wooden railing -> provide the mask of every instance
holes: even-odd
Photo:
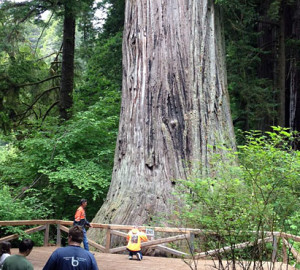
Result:
[[[182,228],[156,227],[139,226],[138,229],[146,231],[151,231],[155,234],[160,233],[172,233],[178,235],[155,239],[154,234],[148,242],[142,243],[142,247],[151,247],[181,257],[190,258],[191,254],[165,246],[164,244],[181,240],[185,240],[189,241],[190,247],[193,254],[193,258],[197,259],[214,256],[214,255],[226,252],[232,249],[241,249],[252,246],[256,244],[271,242],[273,245],[272,261],[275,262],[277,257],[277,249],[279,241],[282,241],[283,251],[283,258],[282,259],[283,263],[288,263],[288,255],[287,250],[289,250],[298,264],[300,261],[300,253],[290,244],[288,240],[300,242],[300,237],[282,232],[264,232],[265,238],[259,240],[255,242],[247,242],[236,244],[233,246],[227,246],[217,249],[205,251],[196,254],[193,250],[193,243],[195,235],[199,235],[217,234],[212,231],[198,229]],[[23,231],[28,234],[44,230],[44,246],[49,246],[49,228],[51,224],[57,226],[56,239],[56,245],[61,246],[61,230],[68,233],[69,229],[67,226],[73,226],[73,221],[53,220],[24,220],[20,221],[0,221],[0,227],[9,226],[40,225]],[[123,237],[126,237],[128,231],[132,229],[134,226],[126,225],[106,224],[92,223],[93,228],[103,229],[106,230],[106,235],[105,246],[99,244],[91,239],[89,239],[89,244],[101,252],[110,253],[114,253],[121,252],[126,250],[126,246],[115,247],[111,248],[111,239],[112,235]],[[4,241],[9,241],[18,238],[19,234],[14,234],[0,238],[0,243]],[[252,232],[246,232],[250,235]]]

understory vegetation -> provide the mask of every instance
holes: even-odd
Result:
[[[221,162],[220,154],[216,154],[212,162],[214,172],[209,176],[200,175],[196,172],[187,180],[178,180],[178,190],[177,195],[182,206],[175,213],[180,221],[175,225],[179,227],[198,228],[204,231],[196,236],[195,246],[190,251],[194,255],[202,251],[217,250],[212,257],[225,268],[226,261],[236,265],[242,265],[245,270],[250,265],[244,260],[255,262],[259,265],[266,261],[271,261],[273,248],[269,242],[273,242],[273,232],[283,232],[298,235],[300,228],[300,203],[299,199],[300,183],[300,151],[293,151],[294,144],[299,142],[299,134],[280,127],[273,127],[274,131],[263,133],[256,131],[245,133],[245,143],[236,150],[219,148],[223,155],[225,150],[228,160]],[[282,261],[282,241],[279,241],[277,258]],[[300,247],[299,243],[293,241],[293,245],[296,249]],[[236,248],[240,243],[244,243],[243,248]],[[289,250],[290,260],[295,261]],[[226,252],[221,248],[228,247]]]

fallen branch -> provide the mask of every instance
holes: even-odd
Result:
[[[252,246],[256,244],[260,244],[262,242],[271,242],[273,241],[273,237],[267,237],[263,239],[260,239],[256,242],[246,242],[238,244],[232,246],[228,246],[218,249],[211,250],[204,252],[198,253],[194,255],[194,259],[198,259],[210,256],[217,254],[223,253],[230,250],[235,249],[239,249]]]

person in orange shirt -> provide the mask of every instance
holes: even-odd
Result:
[[[72,225],[76,226],[77,225],[82,227],[83,233],[83,239],[84,249],[88,251],[89,251],[88,239],[87,239],[85,226],[89,227],[93,227],[87,220],[86,218],[85,209],[87,205],[87,200],[85,199],[81,199],[80,201],[80,205],[76,211],[75,216],[74,224]]]
[[[138,230],[139,229],[135,226],[127,235],[127,239],[128,243],[127,245],[127,249],[129,252],[129,259],[131,260],[133,259],[133,255],[136,255],[138,259],[139,260],[141,261],[143,257],[141,251],[141,242],[144,241],[144,242],[148,241],[147,235],[144,233]]]

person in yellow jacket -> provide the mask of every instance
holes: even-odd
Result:
[[[127,239],[128,243],[127,245],[127,249],[129,252],[129,259],[131,260],[133,259],[133,255],[136,255],[138,260],[140,260],[141,261],[143,257],[141,251],[141,242],[145,242],[148,241],[147,235],[143,232],[139,231],[137,227],[135,226],[127,235]]]

